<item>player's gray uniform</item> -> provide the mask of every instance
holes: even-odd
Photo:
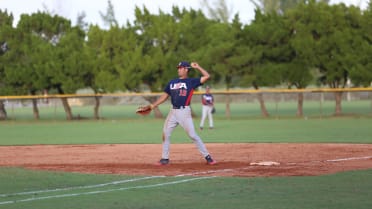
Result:
[[[163,131],[163,140],[162,159],[169,159],[170,139],[171,134],[175,127],[179,125],[186,131],[188,135],[193,141],[196,145],[203,157],[210,155],[201,139],[197,134],[195,130],[191,113],[190,103],[193,93],[194,89],[201,85],[200,78],[186,78],[184,79],[175,79],[170,81],[164,90],[171,98],[172,107],[168,114],[164,124]]]
[[[170,159],[169,158],[170,138],[171,134],[174,129],[178,124],[186,131],[188,135],[193,141],[195,145],[196,145],[200,152],[204,157],[208,155],[208,152],[204,144],[201,139],[197,134],[195,130],[191,114],[191,110],[190,106],[185,106],[184,108],[176,109],[171,109],[168,115],[164,124],[163,133],[164,134],[163,139],[163,145],[162,158],[166,159]]]
[[[206,117],[208,117],[209,123],[209,128],[212,129],[214,125],[213,121],[213,117],[212,112],[214,107],[213,106],[214,100],[213,95],[209,93],[206,93],[202,95],[202,115],[200,123],[200,125],[199,125],[201,129],[203,128]]]

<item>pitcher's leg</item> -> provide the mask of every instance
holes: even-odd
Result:
[[[201,154],[202,154],[203,157],[205,157],[209,155],[209,153],[205,145],[201,139],[196,133],[194,134],[191,133],[190,137],[193,141],[196,146]]]
[[[191,112],[190,110],[190,114],[186,108],[182,114],[180,110],[180,116],[178,121],[179,123],[183,128],[186,132],[188,136],[192,139],[194,143],[197,147],[201,154],[205,157],[209,154],[202,140],[197,134],[195,130],[193,121],[191,116]]]
[[[169,159],[170,141],[171,134],[174,129],[178,124],[175,117],[174,112],[175,111],[171,110],[166,119],[164,123],[163,129],[162,140],[162,159]]]
[[[207,149],[205,145],[199,136],[194,131],[192,132],[188,132],[190,137],[193,141],[194,143],[197,147],[199,151],[205,159],[206,160],[208,165],[214,165],[218,163],[212,158]],[[192,130],[194,130],[193,128]]]

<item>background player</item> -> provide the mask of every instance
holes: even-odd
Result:
[[[211,87],[207,86],[206,87],[205,93],[202,96],[202,115],[200,123],[200,130],[203,130],[204,124],[206,117],[208,117],[209,123],[209,129],[213,129],[214,126],[213,119],[212,111],[214,107],[214,98],[212,94],[210,92],[210,88]]]
[[[195,130],[191,113],[190,104],[193,93],[195,89],[207,81],[210,77],[209,73],[200,66],[197,62],[192,62],[191,65],[186,61],[182,61],[177,65],[178,73],[178,78],[170,81],[164,89],[164,93],[152,104],[150,105],[152,109],[163,103],[170,97],[172,106],[164,123],[163,131],[162,156],[159,162],[159,165],[165,165],[169,164],[170,136],[175,127],[179,125],[186,131],[188,136],[191,138],[198,149],[209,165],[216,164],[209,153],[202,140],[197,134]],[[199,71],[203,75],[199,78],[188,78],[188,73],[191,67]]]

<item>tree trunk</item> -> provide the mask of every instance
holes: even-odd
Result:
[[[162,113],[158,107],[154,108],[153,110],[155,118],[163,118],[163,114]],[[150,104],[151,104],[157,100],[157,97],[153,97],[149,96],[151,97],[144,97],[145,99],[146,100],[150,102]]]
[[[297,107],[297,111],[296,115],[299,117],[302,117],[303,115],[303,106],[304,94],[305,93],[302,92],[298,93],[298,98]]]
[[[94,114],[94,119],[99,120],[100,118],[99,113],[100,101],[101,97],[96,96],[95,99]]]
[[[37,99],[32,99],[33,113],[34,119],[39,120],[40,118],[38,107],[37,103]]]
[[[231,117],[231,111],[230,107],[231,99],[229,93],[226,97],[226,111],[225,115],[227,119],[230,119]]]
[[[335,116],[339,116],[342,115],[342,105],[341,107],[342,100],[342,96],[343,92],[335,92]]]
[[[5,108],[4,101],[1,100],[0,103],[0,120],[6,120],[7,118],[7,113]]]
[[[155,117],[156,118],[163,118],[163,114],[162,113],[158,107],[157,107],[153,109]]]
[[[68,101],[68,99],[64,97],[62,97],[61,100],[66,114],[66,118],[67,120],[71,120],[73,119],[73,115],[70,107]]]
[[[263,98],[263,94],[261,93],[257,93],[257,97],[260,104],[261,112],[263,117],[269,117],[269,114],[266,108],[265,103]]]

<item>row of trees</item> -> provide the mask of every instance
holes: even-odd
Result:
[[[311,84],[327,85],[332,88],[345,88],[349,80],[355,86],[369,86],[372,81],[372,64],[370,57],[372,53],[372,4],[364,11],[354,6],[348,7],[344,4],[330,5],[326,1],[298,0],[296,4],[283,10],[268,11],[257,8],[254,20],[248,24],[242,24],[237,14],[230,23],[224,18],[207,18],[200,10],[173,8],[171,15],[161,12],[156,15],[150,13],[146,7],[135,9],[135,22],[119,26],[114,17],[113,6],[109,1],[108,11],[102,17],[110,27],[104,30],[97,25],[86,26],[81,15],[76,26],[72,26],[70,21],[60,16],[44,12],[39,12],[29,15],[22,15],[16,27],[13,27],[13,16],[6,11],[0,11],[0,95],[37,95],[46,90],[52,93],[64,94],[73,93],[82,88],[90,88],[97,93],[120,91],[137,92],[148,90],[161,91],[166,83],[176,75],[175,67],[180,60],[196,60],[212,74],[211,84],[223,84],[228,89],[239,86],[256,88],[282,86],[301,89]],[[335,92],[335,115],[341,114],[341,92]],[[62,99],[68,121],[74,118],[66,97]],[[302,116],[303,95],[299,92],[297,116]],[[268,116],[262,95],[258,95],[263,116]],[[33,106],[34,118],[39,118],[38,107],[35,99]],[[6,117],[6,112],[2,101],[0,101],[0,117]],[[96,97],[95,118],[99,118],[99,98]],[[227,114],[229,114],[229,105],[227,101]]]

